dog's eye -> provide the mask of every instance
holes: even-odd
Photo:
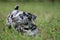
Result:
[[[11,15],[11,19],[13,16],[14,15]]]

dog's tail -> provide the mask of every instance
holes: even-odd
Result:
[[[14,10],[18,10],[19,6],[17,4],[14,9]]]

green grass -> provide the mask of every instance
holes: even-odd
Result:
[[[19,2],[0,2],[0,40],[60,40],[60,3],[54,3],[54,4],[46,2],[48,3],[45,2],[43,3],[39,3],[35,2],[37,3],[33,2],[25,3],[27,2],[23,3]],[[14,9],[14,7],[17,3],[20,7],[19,10],[24,11],[30,12],[36,15],[37,17],[36,22],[35,20],[37,27],[38,25],[39,31],[39,36],[34,37],[26,36],[21,35],[21,34],[14,30],[14,28],[13,28],[9,30],[6,25],[6,20],[7,16],[9,13],[10,12]]]

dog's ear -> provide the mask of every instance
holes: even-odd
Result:
[[[18,10],[19,6],[17,4],[14,9],[14,10]]]

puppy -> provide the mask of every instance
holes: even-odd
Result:
[[[37,27],[34,22],[33,22],[36,18],[36,16],[30,13],[22,11],[18,11],[19,6],[16,6],[12,12],[8,15],[7,21],[7,25],[10,30],[11,28],[11,24],[13,24],[13,27],[18,31],[24,33],[28,35],[36,35],[38,31]],[[32,21],[32,20],[33,20],[33,21]]]

